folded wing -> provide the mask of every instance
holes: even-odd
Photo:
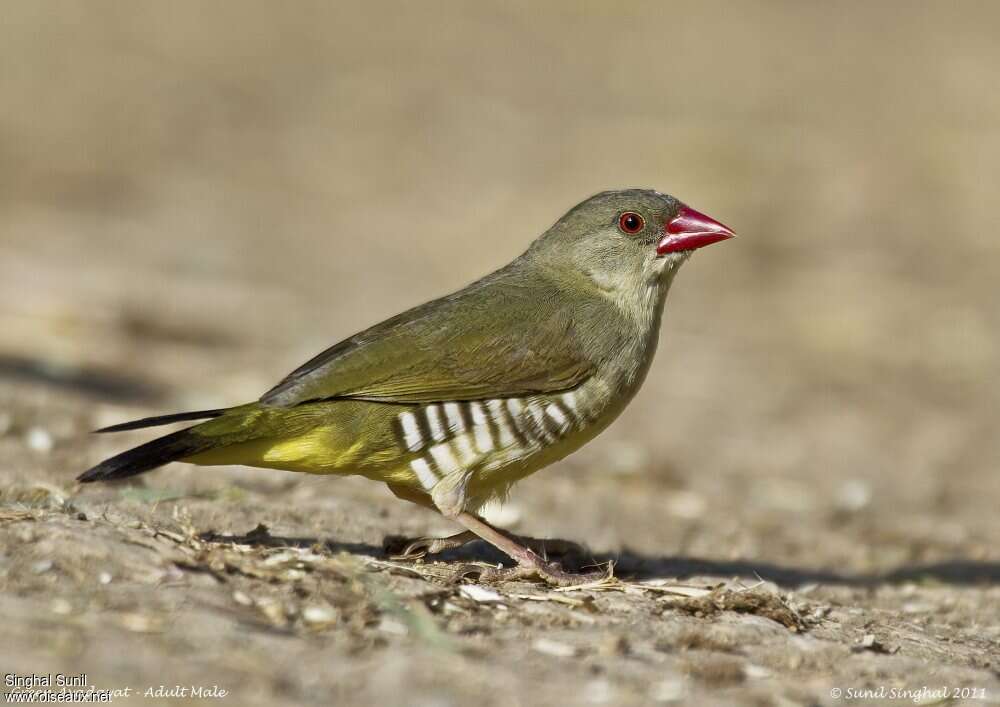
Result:
[[[355,399],[399,403],[419,403],[469,400],[553,392],[574,388],[591,375],[594,367],[578,343],[570,297],[553,285],[533,280],[530,284],[497,273],[459,292],[410,310],[340,342],[299,367],[260,399],[263,404],[286,407],[321,399]]]

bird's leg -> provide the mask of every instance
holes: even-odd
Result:
[[[512,568],[476,568],[475,571],[483,581],[498,581],[537,578],[556,586],[568,586],[595,581],[607,576],[604,572],[578,574],[567,572],[557,563],[546,560],[531,549],[520,544],[514,539],[472,513],[461,511],[453,518],[473,533],[511,557],[518,564]],[[467,575],[472,572],[462,572]]]
[[[496,528],[474,514],[464,510],[467,498],[465,494],[468,478],[467,474],[454,474],[446,477],[436,484],[429,495],[434,506],[446,517],[463,525],[469,531],[448,538],[430,539],[431,548],[436,543],[444,544],[443,550],[472,540],[471,534],[491,544],[516,562],[516,566],[512,568],[484,568],[475,565],[473,571],[468,566],[462,575],[475,573],[485,581],[495,581],[538,578],[557,586],[566,586],[594,581],[606,576],[604,572],[579,574],[565,572],[558,563],[549,561],[508,534]],[[422,539],[415,542],[421,544]]]

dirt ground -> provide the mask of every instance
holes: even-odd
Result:
[[[85,684],[116,692],[115,704],[373,704],[438,705],[687,704],[1000,704],[1000,305],[1000,222],[995,205],[1000,166],[999,5],[910,3],[368,4],[365,8],[331,4],[117,3],[21,3],[6,5],[0,34],[0,667],[5,677],[86,673]],[[125,485],[79,487],[75,474],[150,434],[89,435],[89,429],[149,414],[245,402],[321,348],[406,307],[452,290],[512,258],[566,209],[595,191],[622,186],[655,186],[734,227],[741,238],[700,252],[682,269],[668,302],[659,353],[644,389],[619,421],[587,448],[526,481],[489,517],[518,533],[581,544],[558,558],[575,568],[613,561],[615,579],[566,592],[524,582],[485,587],[455,578],[461,565],[502,559],[480,543],[425,563],[393,561],[382,549],[386,537],[453,532],[448,523],[364,480],[315,478],[243,468],[200,469],[176,463]]]

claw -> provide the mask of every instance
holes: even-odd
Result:
[[[472,533],[464,532],[455,535],[442,538],[428,536],[410,540],[396,536],[387,538],[383,546],[392,560],[413,560],[440,553],[446,550],[460,547],[479,538]]]

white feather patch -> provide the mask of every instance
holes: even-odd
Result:
[[[430,448],[429,452],[438,468],[444,475],[459,470],[461,467],[449,444],[439,444]]]
[[[400,414],[399,418],[404,435],[404,441],[409,451],[418,451],[423,445],[423,439],[417,424],[416,418],[412,413],[407,411]]]
[[[448,402],[443,405],[449,428],[453,432],[461,433],[465,431],[465,424],[461,414],[459,404],[455,402]]]
[[[426,409],[425,414],[431,430],[432,438],[437,442],[443,442],[446,438],[445,430],[440,417],[438,405],[429,405]]]
[[[428,491],[432,490],[438,481],[438,477],[434,473],[426,460],[422,458],[411,460],[410,465],[417,477],[423,487]]]
[[[504,409],[504,401],[499,399],[487,400],[487,408],[494,423],[497,427],[499,438],[499,445],[503,448],[514,446],[517,442],[509,426]]]
[[[569,424],[569,420],[563,412],[555,402],[551,402],[546,406],[545,411],[548,416],[558,425],[561,432],[565,431]]]

